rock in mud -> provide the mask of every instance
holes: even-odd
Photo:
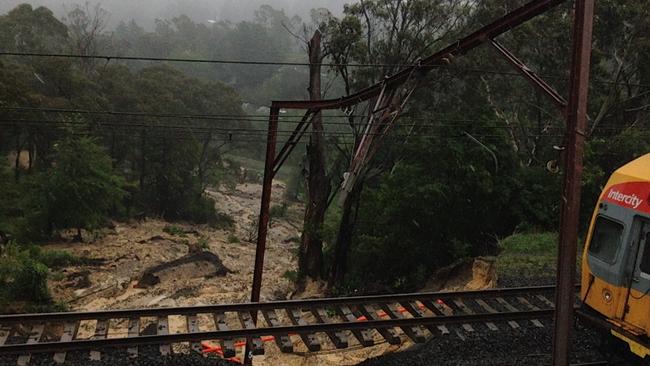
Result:
[[[202,277],[224,276],[232,271],[223,265],[222,261],[215,253],[204,251],[189,254],[175,260],[152,267],[146,270],[138,282],[136,286],[140,288],[147,288],[168,280],[187,279]]]

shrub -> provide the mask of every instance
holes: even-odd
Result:
[[[53,303],[47,286],[48,268],[40,259],[42,255],[40,248],[33,246],[23,247],[12,242],[2,247],[0,254],[0,312],[38,310],[43,311],[50,310]],[[15,301],[25,303],[16,307]]]
[[[238,243],[240,242],[239,238],[235,235],[231,233],[232,234],[229,234],[227,238],[229,244],[230,243]]]
[[[77,257],[68,252],[64,251],[52,250],[43,251],[41,250],[37,258],[41,262],[49,268],[56,269],[73,265],[77,265],[85,263],[85,261],[83,258]]]
[[[216,212],[213,219],[209,222],[210,226],[214,227],[215,228],[225,230],[229,229],[233,227],[235,223],[235,221],[233,217],[225,213],[220,212]]]
[[[215,201],[211,198],[207,197],[199,197],[199,198],[192,200],[187,206],[180,210],[179,218],[189,220],[196,223],[203,224],[210,223],[214,221],[216,216]]]
[[[168,233],[166,234],[177,236],[181,236],[183,237],[187,235],[185,235],[185,231],[181,228],[177,226],[171,225],[167,225],[163,228],[163,232]]]
[[[287,216],[288,208],[287,204],[288,203],[284,202],[280,205],[275,205],[271,207],[269,212],[271,219],[276,218],[283,218]]]
[[[283,273],[282,277],[288,280],[293,283],[295,283],[298,281],[299,277],[299,272],[294,270],[288,270]]]
[[[208,238],[204,237],[201,237],[197,242],[197,246],[202,250],[208,250],[209,248]]]
[[[291,201],[299,201],[301,196],[305,194],[305,179],[300,170],[298,169],[293,169],[294,171],[289,177],[286,184],[286,188],[284,192],[284,199]]]
[[[23,262],[21,267],[17,268],[14,274],[10,287],[10,294],[13,294],[14,300],[18,300],[29,301],[37,303],[47,303],[51,302],[51,296],[47,287],[48,267],[44,264],[35,260],[30,259]]]

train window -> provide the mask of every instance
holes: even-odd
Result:
[[[649,274],[650,274],[650,233],[646,234],[645,246],[643,254],[641,258],[640,268],[642,272]]]
[[[590,254],[608,263],[614,263],[618,249],[620,245],[624,226],[601,216],[597,217],[597,218],[589,249]]]

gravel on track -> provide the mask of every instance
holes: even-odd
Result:
[[[359,363],[363,366],[444,365],[459,365],[470,366],[489,365],[508,366],[531,365],[531,366],[552,364],[552,320],[543,320],[543,328],[535,327],[528,321],[518,321],[521,327],[513,330],[507,323],[497,323],[499,331],[492,331],[482,324],[474,325],[475,332],[466,333],[460,328],[454,327],[449,336],[437,335],[424,344],[416,345],[407,351],[385,355]],[[571,363],[593,362],[605,360],[605,356],[600,353],[600,336],[594,331],[578,325],[575,330]],[[541,276],[536,278],[514,277],[499,278],[499,287],[512,287],[553,285],[556,278],[549,276]]]
[[[165,356],[161,356],[157,349],[152,349],[152,347],[143,347],[136,358],[129,358],[125,349],[110,349],[103,352],[99,361],[93,361],[89,359],[89,351],[80,351],[70,352],[67,356],[63,366],[120,366],[124,365],[135,366],[226,366],[241,365],[241,364],[228,361],[218,357],[211,356],[205,357],[195,354],[173,354]],[[30,364],[32,366],[61,366],[53,361],[52,354],[33,354]],[[0,365],[16,365],[16,356],[4,356],[0,358]]]

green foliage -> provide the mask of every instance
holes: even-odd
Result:
[[[497,264],[498,276],[529,277],[553,276],[555,272],[557,256],[557,234],[550,232],[541,232],[539,233],[521,233],[512,235],[500,241],[498,245],[501,251],[498,257]]]
[[[164,232],[170,235],[185,237],[186,235],[184,230],[180,227],[172,225],[167,225],[163,227],[163,232]]]
[[[240,239],[235,235],[231,233],[230,233],[227,238],[228,243],[240,243]]]
[[[498,245],[502,255],[519,255],[523,254],[540,255],[555,255],[557,243],[557,233],[549,232],[536,232],[531,233],[522,233],[514,234],[504,239],[499,241]]]
[[[305,180],[299,169],[294,169],[293,173],[289,177],[286,183],[286,188],[284,192],[284,199],[290,201],[299,201],[301,196],[305,194]]]
[[[45,197],[45,205],[49,219],[58,229],[73,228],[92,230],[99,228],[108,217],[111,212],[121,201],[125,195],[123,179],[113,173],[111,160],[103,148],[97,145],[92,139],[82,137],[80,138],[69,138],[59,141],[55,149],[54,166],[42,176],[40,183]]]
[[[366,284],[380,284],[392,290],[407,291],[413,290],[435,269],[448,264],[459,258],[484,253],[490,249],[491,233],[507,233],[517,225],[517,221],[511,210],[511,203],[516,192],[513,188],[512,174],[517,168],[512,152],[499,142],[492,143],[487,146],[498,158],[498,170],[491,155],[485,151],[485,147],[454,139],[436,138],[416,138],[401,150],[399,155],[410,157],[395,164],[392,170],[366,189],[362,197],[357,227],[350,254],[351,278],[359,277]]]
[[[52,301],[47,286],[48,267],[42,263],[32,260],[28,260],[20,264],[23,266],[14,272],[12,281],[10,287],[10,291],[14,296],[14,300],[31,301],[38,303],[44,303]]]
[[[39,7],[35,9],[29,4],[21,4],[5,15],[0,16],[0,44],[4,50],[11,51],[29,51],[33,52],[46,50],[53,51],[62,46],[67,35],[67,31],[66,27],[62,22],[55,18],[51,10],[44,7]]]
[[[0,203],[0,226],[0,242],[6,241],[6,236],[16,232],[16,217],[20,215],[21,211],[18,207],[20,200],[19,187],[14,184],[13,179],[8,169],[5,165],[0,165]]]
[[[288,270],[283,273],[282,277],[288,280],[293,283],[297,283],[300,277],[298,271],[292,270]]]
[[[83,258],[77,257],[68,252],[64,251],[52,250],[40,250],[36,257],[38,261],[42,263],[46,266],[51,269],[56,269],[70,266],[75,265],[79,265],[87,263],[87,260]],[[41,247],[34,247],[39,249]]]
[[[53,302],[47,284],[49,268],[59,268],[75,264],[81,263],[82,259],[76,257],[66,252],[61,251],[43,250],[35,245],[21,246],[13,242],[0,247],[0,313],[19,311],[52,311],[63,308]],[[23,304],[16,307],[16,302]]]
[[[204,251],[209,250],[209,242],[207,237],[202,237],[197,241],[197,245],[199,249],[204,250]]]
[[[269,211],[271,219],[274,219],[283,218],[287,216],[288,208],[287,202],[283,202],[283,203],[279,205],[275,205],[271,206],[270,211]]]
[[[209,221],[209,224],[213,227],[219,229],[226,230],[230,229],[234,227],[235,221],[233,217],[225,213],[220,212],[216,212],[212,220]]]

